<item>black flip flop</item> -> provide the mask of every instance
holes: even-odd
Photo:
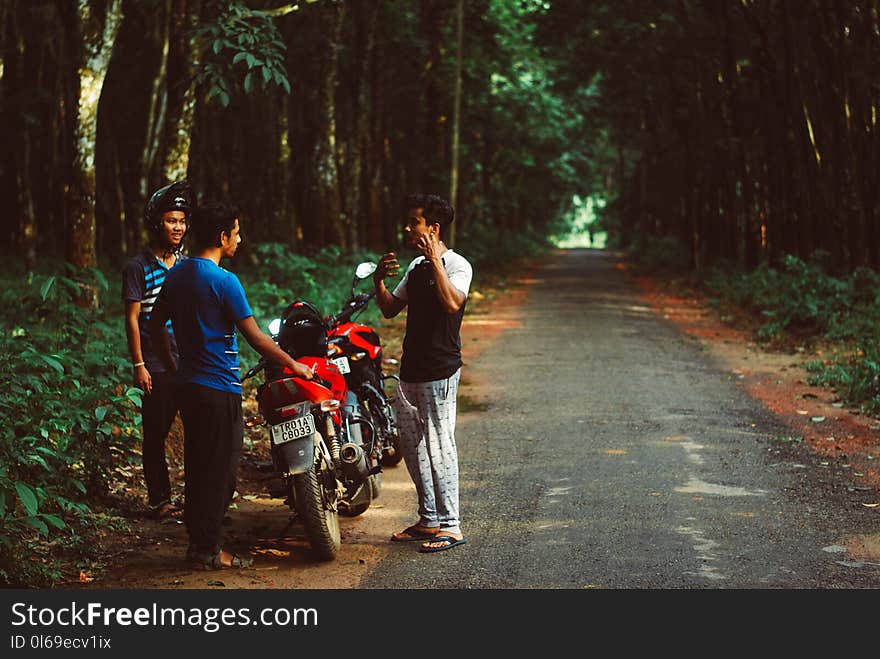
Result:
[[[439,534],[428,540],[429,543],[446,541],[449,543],[438,547],[430,547],[423,545],[419,548],[419,552],[424,553],[433,553],[443,551],[467,542],[467,538],[463,536],[460,540],[448,535]]]

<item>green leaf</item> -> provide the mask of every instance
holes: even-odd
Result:
[[[38,355],[42,360],[52,368],[58,372],[58,374],[63,375],[64,373],[64,366],[55,359],[47,355]]]
[[[215,39],[212,45],[213,50],[214,54],[219,54],[221,47],[221,40],[217,39]]]
[[[29,461],[40,465],[47,471],[52,471],[52,469],[40,455],[32,454],[28,456]]]
[[[35,492],[27,483],[17,482],[15,486],[18,496],[27,511],[28,515],[32,516],[37,513],[38,503]]]
[[[0,520],[4,517],[6,513],[7,504],[6,489],[0,489]]]
[[[101,270],[97,268],[93,269],[95,279],[98,285],[101,290],[105,291],[109,288],[109,284],[105,276]]]
[[[270,79],[271,75],[270,71],[267,67],[263,67],[262,70],[263,79],[265,83],[268,83]]]
[[[252,57],[249,53],[243,52],[239,52],[233,57],[232,64],[234,65],[246,59],[252,59]]]
[[[43,519],[56,528],[62,530],[66,528],[66,524],[61,518],[56,515],[52,514],[41,514],[42,519]]]
[[[107,413],[111,408],[106,406],[102,406],[95,409],[95,416],[98,421],[103,421],[107,414]]]
[[[22,519],[23,523],[36,529],[45,537],[47,537],[49,531],[47,525],[40,519],[34,516],[30,516]]]
[[[250,94],[252,86],[252,73],[248,72],[245,77],[244,82],[244,91]]]
[[[228,93],[224,92],[220,92],[219,97],[220,97],[220,101],[222,105],[224,108],[229,106],[230,100]]]
[[[43,284],[41,288],[41,297],[42,301],[45,301],[48,295],[56,280],[56,276],[50,276]]]
[[[82,482],[76,479],[71,479],[71,485],[83,494],[86,494],[87,492],[86,488]]]

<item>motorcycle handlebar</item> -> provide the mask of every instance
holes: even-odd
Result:
[[[356,295],[347,303],[345,307],[338,315],[328,317],[328,323],[331,328],[349,320],[353,314],[361,309],[375,296],[375,292],[370,293],[361,293]]]

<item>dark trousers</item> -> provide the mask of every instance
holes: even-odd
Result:
[[[143,396],[142,409],[143,436],[142,457],[144,473],[148,494],[148,503],[151,508],[156,508],[171,501],[171,492],[165,448],[167,435],[178,409],[176,391],[170,375],[165,373],[151,373],[152,381],[152,394]]]
[[[220,548],[220,537],[222,521],[235,489],[238,465],[242,449],[243,423],[241,395],[225,392],[194,384],[184,384],[179,389],[181,413],[184,426],[185,502],[184,518],[192,547],[201,554],[215,554]]]

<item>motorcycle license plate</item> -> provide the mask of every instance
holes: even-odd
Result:
[[[316,430],[313,416],[309,412],[307,414],[288,420],[276,425],[271,426],[271,435],[273,444],[278,445],[311,435]]]
[[[349,361],[347,357],[340,357],[329,360],[332,363],[337,366],[341,374],[347,374],[351,372]]]

